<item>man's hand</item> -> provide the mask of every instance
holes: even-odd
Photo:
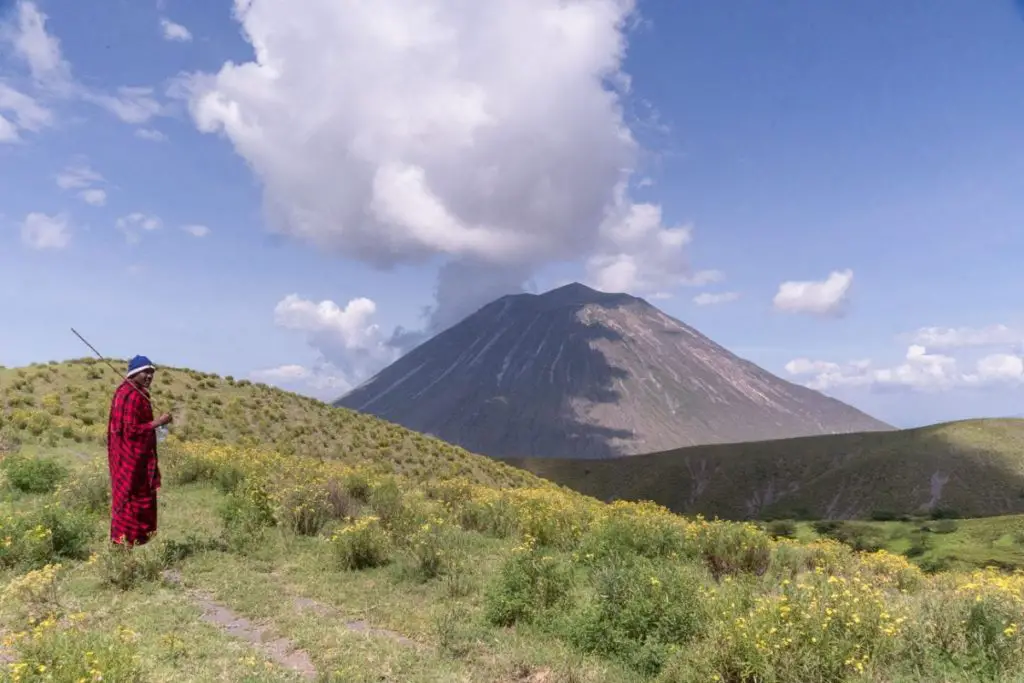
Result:
[[[161,415],[158,419],[154,421],[154,427],[158,428],[167,425],[173,421],[171,414],[167,413]]]

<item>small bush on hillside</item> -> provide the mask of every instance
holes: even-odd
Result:
[[[122,590],[129,590],[143,583],[158,580],[161,571],[165,566],[163,553],[157,541],[151,541],[150,543],[132,548],[126,545],[106,543],[98,556],[101,580],[105,585]]]
[[[342,520],[358,517],[362,505],[339,478],[329,478],[325,485],[326,496],[331,519]]]
[[[501,492],[493,489],[479,489],[474,494],[473,498],[462,504],[457,513],[460,526],[467,530],[474,531],[497,538],[506,538],[515,533],[518,523],[518,515],[517,510],[508,497]]]
[[[954,533],[958,528],[958,523],[953,519],[943,519],[936,522],[931,528],[934,533],[943,534]]]
[[[55,681],[59,683],[102,680],[129,683],[138,683],[144,680],[136,645],[137,635],[121,626],[112,634],[109,629],[88,625],[77,617],[66,621],[47,619],[32,628],[14,633],[10,638],[11,646],[17,656],[17,662],[10,665],[11,680],[26,683],[38,681]]]
[[[797,527],[795,522],[791,520],[776,520],[771,522],[767,525],[766,530],[773,538],[791,538],[796,536],[797,531]]]
[[[277,522],[294,533],[305,536],[315,536],[332,517],[332,509],[329,503],[327,489],[312,482],[292,485],[277,493]]]
[[[58,580],[63,569],[61,563],[48,564],[39,569],[34,569],[10,581],[2,593],[3,604],[12,607],[15,614],[22,622],[37,623],[47,618],[60,616],[61,608],[58,592]]]
[[[7,515],[0,518],[0,568],[39,569],[50,563],[59,562],[65,559],[84,559],[87,555],[87,548],[94,529],[93,519],[78,511],[69,510],[57,505],[51,504],[28,512]]]
[[[695,566],[636,558],[630,561],[614,560],[594,571],[595,590],[589,601],[573,614],[567,625],[569,640],[582,650],[622,660],[630,666],[648,675],[657,673],[671,654],[697,637],[709,622],[708,597],[704,588],[705,573]]]
[[[574,585],[574,570],[564,559],[538,547],[532,539],[528,539],[517,547],[488,586],[485,595],[485,614],[488,621],[496,626],[510,626],[518,622],[534,622],[549,610],[564,605]]]
[[[110,503],[110,491],[109,474],[106,463],[100,459],[95,459],[88,465],[76,471],[74,476],[59,485],[56,492],[59,500],[68,507],[81,509],[93,513],[103,512],[108,510]]]
[[[711,522],[700,520],[687,531],[696,546],[706,565],[715,577],[734,574],[745,573],[760,575],[766,572],[771,562],[772,542],[768,534],[749,523]]]
[[[59,483],[67,477],[68,473],[67,468],[52,458],[44,457],[31,457],[18,453],[12,453],[3,458],[0,462],[9,483],[15,488],[23,492],[36,494],[53,492]]]
[[[329,540],[336,559],[341,568],[347,570],[359,570],[386,565],[390,560],[393,542],[377,516],[365,516],[335,532]]]
[[[466,555],[464,531],[441,518],[436,518],[427,522],[410,535],[407,541],[415,572],[420,579],[427,580],[440,576],[455,573]]]
[[[618,501],[599,513],[587,532],[580,541],[578,553],[586,562],[596,562],[618,557],[628,557],[637,555],[650,558],[675,557],[696,557],[696,550],[686,537],[686,525],[681,518],[673,515],[660,506],[650,503],[635,503]]]
[[[256,482],[247,481],[235,491],[226,495],[218,510],[224,525],[225,539],[232,550],[243,552],[257,544],[262,540],[266,529],[275,526],[276,522],[272,498],[264,486]]]
[[[814,522],[814,528],[818,533],[848,545],[855,550],[873,552],[883,548],[886,541],[884,531],[869,524],[856,522],[829,520]]]

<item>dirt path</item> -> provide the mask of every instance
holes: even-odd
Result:
[[[271,625],[255,623],[215,600],[208,592],[190,588],[188,592],[202,610],[202,619],[231,635],[249,642],[271,659],[282,667],[295,672],[307,680],[317,680],[318,672],[308,653],[286,637],[273,637]],[[361,620],[344,622],[344,627],[352,632],[387,638],[409,647],[420,647],[418,643],[399,633],[386,629],[376,628]],[[338,613],[335,609],[318,601],[303,597],[295,597],[292,602],[297,611],[311,611],[320,616],[338,618]],[[183,582],[179,571],[170,570],[163,572],[163,579],[181,588]]]
[[[344,626],[350,631],[380,637],[388,638],[406,646],[419,647],[418,643],[399,633],[387,629],[372,627],[367,622],[359,620],[345,622]],[[312,611],[321,616],[338,616],[335,609],[311,599],[297,596],[294,600],[295,608],[301,611],[305,610]]]
[[[257,624],[238,614],[226,606],[214,600],[212,596],[204,591],[191,589],[187,591],[202,610],[202,620],[219,628],[227,633],[250,643],[283,668],[293,671],[308,680],[316,680],[318,676],[317,670],[308,653],[297,647],[295,643],[286,637],[272,637],[272,626],[265,624]],[[182,579],[180,573],[171,570],[163,572],[163,578],[172,585],[182,586]]]

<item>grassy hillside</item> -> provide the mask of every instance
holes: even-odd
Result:
[[[330,458],[352,463],[366,463],[390,471],[395,469],[414,478],[465,476],[484,483],[513,484],[536,482],[536,478],[518,469],[487,459],[474,457],[465,450],[368,415],[333,407],[318,401],[261,384],[185,369],[160,367],[151,390],[155,412],[171,412],[176,419],[171,428],[176,437],[185,441],[208,439],[271,448],[278,453]],[[0,368],[0,440],[43,445],[105,443],[109,403],[119,380],[112,369],[100,361],[88,358],[59,363],[38,364],[18,369]],[[112,361],[115,367],[127,367],[126,361]]]
[[[606,504],[554,486],[497,488],[460,480],[420,484],[333,461],[216,444],[172,440],[161,453],[167,482],[161,498],[161,533],[154,543],[130,553],[116,552],[103,541],[107,522],[102,450],[34,447],[7,454],[0,464],[0,632],[0,654],[11,681],[323,681],[609,683],[928,681],[1016,681],[1024,674],[1024,575],[984,571],[927,575],[889,552],[857,553],[836,541],[775,540],[750,524],[684,519],[652,505]]]
[[[653,500],[678,513],[697,513],[731,519],[760,518],[891,518],[902,515],[943,514],[947,516],[976,517],[1024,513],[1024,419],[963,421],[901,431],[818,436],[762,442],[691,447],[651,454],[596,461],[533,459],[507,461],[538,475],[600,499]]]
[[[924,573],[904,558],[884,551],[864,553],[822,535],[841,535],[835,528],[794,525],[786,539],[777,524],[765,531],[752,524],[679,517],[654,504],[606,503],[399,428],[262,387],[176,370],[157,396],[198,418],[183,425],[162,446],[161,532],[152,544],[128,554],[106,544],[109,502],[105,458],[94,431],[112,383],[90,375],[91,363],[76,363],[3,372],[5,446],[0,459],[0,659],[9,681],[263,681],[571,683],[681,683],[716,681],[733,683],[1015,681],[1024,676],[1024,574],[989,570]],[[269,413],[298,421],[303,430],[259,418]],[[968,544],[974,537],[962,526],[944,535]],[[989,535],[1014,532],[985,519]],[[236,440],[198,439],[198,431]]]

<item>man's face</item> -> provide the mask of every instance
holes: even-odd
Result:
[[[139,385],[145,388],[149,388],[151,384],[154,374],[154,370],[147,370],[136,375],[136,380]]]

